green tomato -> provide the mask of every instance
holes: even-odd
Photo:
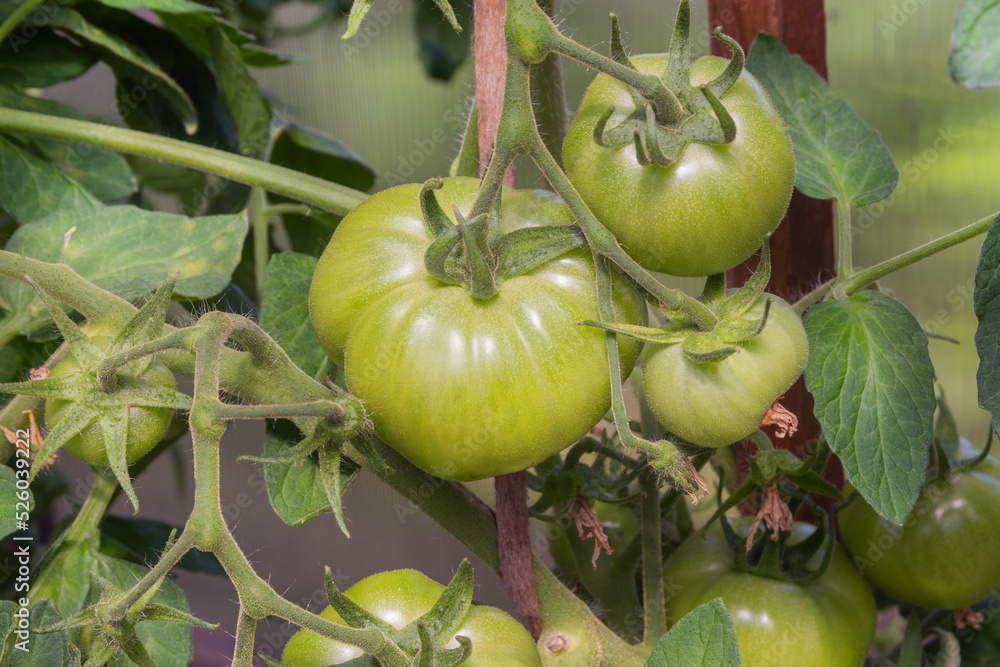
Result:
[[[564,163],[571,181],[593,213],[614,233],[624,250],[647,269],[683,276],[709,275],[724,272],[748,258],[779,224],[789,204],[795,177],[794,155],[788,132],[762,86],[745,70],[736,83],[721,99],[737,126],[736,139],[727,145],[689,144],[675,163],[668,167],[639,164],[633,144],[611,149],[599,146],[593,139],[593,129],[610,106],[615,108],[608,125],[613,128],[636,109],[627,85],[600,73],[588,88],[564,143]],[[694,86],[709,82],[724,70],[728,61],[710,55],[691,62],[691,81]],[[660,76],[666,68],[667,55],[632,56],[631,60],[641,73]]]
[[[897,598],[915,605],[952,609],[965,607],[986,597],[1000,586],[1000,513],[1000,460],[990,456],[973,468],[951,473],[946,479],[926,482],[910,515],[903,526],[897,526],[880,517],[861,497],[856,499],[838,513],[842,542],[854,556],[855,564],[870,581]],[[970,459],[979,453],[963,438],[959,456]]]
[[[672,433],[696,445],[707,447],[720,447],[739,441],[754,432],[773,403],[785,393],[802,373],[807,359],[808,343],[800,318],[782,299],[764,293],[745,316],[752,321],[763,316],[766,300],[771,301],[768,319],[762,331],[748,342],[738,344],[740,351],[716,362],[697,363],[689,359],[678,344],[650,345],[643,366],[643,386],[648,404],[663,426]]]
[[[140,459],[158,443],[168,428],[173,415],[173,409],[132,406],[129,410],[126,441],[126,462],[131,464]],[[103,430],[99,423],[93,422],[67,441],[63,448],[72,455],[91,465],[107,466],[108,462]],[[139,381],[176,390],[176,381],[172,372],[154,358],[139,377]],[[68,400],[52,398],[45,400],[45,425],[50,430],[56,426],[74,402]],[[60,362],[50,371],[49,378],[82,378],[83,372],[75,358],[71,356]],[[110,336],[97,335],[92,339],[99,345],[105,345],[112,340]]]
[[[526,629],[512,617],[496,607],[473,604],[455,635],[467,637],[472,643],[472,653],[461,667],[541,667],[541,661],[534,641]],[[372,575],[360,581],[344,593],[348,598],[380,619],[397,629],[402,629],[432,609],[445,587],[419,572],[412,570],[398,570]],[[344,663],[363,655],[359,649],[306,630],[300,630],[290,638],[280,660],[292,667],[323,667]],[[327,607],[320,616],[342,625],[342,619],[332,607]],[[460,645],[453,637],[445,647],[456,648]]]
[[[577,325],[583,319],[598,319],[594,265],[589,249],[575,249],[525,274],[502,282],[496,295],[484,301],[472,298],[465,287],[444,284],[427,273],[423,257],[432,240],[422,220],[418,197],[420,186],[412,183],[377,193],[346,216],[337,228],[316,269],[310,291],[310,314],[320,341],[330,358],[344,369],[348,389],[363,401],[380,437],[423,470],[448,480],[475,480],[526,469],[575,442],[602,418],[610,406],[610,380],[604,331]],[[552,195],[540,192],[504,191],[502,219],[505,232],[522,227],[573,223],[569,210]],[[449,178],[436,196],[450,216],[453,205],[468,213],[480,184],[475,179]],[[614,304],[619,321],[645,323],[645,302],[623,281],[615,281]],[[641,344],[622,338],[619,343],[623,374],[629,373]]]
[[[664,562],[664,581],[668,614],[673,624],[699,605],[721,597],[735,625],[743,664],[755,667],[859,667],[874,638],[876,623],[876,606],[869,586],[838,545],[826,572],[809,583],[791,583],[734,570],[733,554],[717,522],[708,531],[705,539],[696,531]],[[815,529],[808,524],[796,523],[789,539],[794,544],[808,537]],[[742,523],[744,536],[748,524]]]

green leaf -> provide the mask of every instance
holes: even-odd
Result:
[[[158,559],[163,550],[171,531],[179,527],[157,520],[105,515],[100,524],[101,550],[105,554],[138,564],[153,563]],[[213,554],[195,549],[185,554],[178,563],[179,568],[192,572],[198,572],[220,576],[226,576],[225,570]]]
[[[934,372],[928,353],[927,338],[916,319],[899,301],[877,291],[865,290],[846,300],[827,301],[811,308],[803,319],[811,348],[805,372],[806,387],[815,398],[815,412],[827,441],[843,463],[848,478],[867,502],[886,519],[900,525],[911,511],[923,483],[928,462],[936,400],[933,385]]]
[[[0,135],[0,206],[21,223],[35,221],[61,209],[76,209],[83,210],[99,208],[103,206],[99,200],[75,181],[61,173],[49,163],[22,149]]]
[[[455,72],[468,58],[470,53],[471,31],[459,32],[442,19],[440,10],[432,0],[419,0],[414,18],[414,26],[418,41],[418,53],[427,75],[432,78],[445,81],[450,80]],[[458,15],[455,19],[461,24],[467,26],[471,25],[472,3],[460,3],[458,7]]]
[[[22,515],[21,521],[27,524],[28,520],[28,515],[33,505],[33,500],[31,492],[27,485],[27,475],[28,467],[20,468],[25,474],[23,481],[24,489],[19,489],[17,485],[17,473],[9,467],[0,465],[0,539],[26,528],[19,528],[19,521],[18,516]],[[28,461],[16,456],[10,461]],[[24,437],[25,443],[28,437]],[[18,433],[14,435],[22,435]]]
[[[976,283],[974,297],[974,308],[979,322],[975,338],[976,346],[981,360],[977,375],[979,401],[980,405],[991,413],[995,429],[1000,433],[1000,215],[991,224],[983,245],[976,273]]]
[[[66,618],[82,610],[87,600],[91,586],[91,572],[96,565],[98,559],[92,551],[88,539],[73,543],[61,542],[56,548],[59,567],[58,573],[44,589],[33,591],[37,599],[45,598],[52,601],[62,618]],[[40,626],[36,622],[35,627]]]
[[[285,351],[296,365],[307,373],[315,377],[330,365],[320,345],[310,318],[308,298],[310,283],[318,261],[315,257],[292,252],[285,252],[273,255],[266,269],[264,277],[264,297],[261,304],[259,324]]]
[[[71,42],[58,36],[47,28],[39,28],[37,33],[30,39],[25,38],[17,28],[0,44],[0,84],[15,86],[25,88],[43,88],[79,77],[92,67],[99,59],[97,54],[77,46]]]
[[[238,46],[231,42],[221,27],[214,25],[209,31],[212,60],[215,66],[217,80],[235,122],[240,144],[240,153],[253,157],[260,157],[270,142],[271,107],[261,95],[256,80],[249,74],[243,61]]]
[[[306,457],[302,461],[290,463],[274,463],[264,464],[266,486],[272,507],[277,515],[288,525],[297,526],[310,520],[330,509],[316,460],[312,457]],[[289,422],[282,420],[273,425],[268,424],[265,435],[263,456],[278,456],[287,447],[296,444],[302,438],[297,428]],[[341,458],[341,489],[346,489],[359,470],[358,466],[347,458]]]
[[[738,667],[742,664],[734,625],[721,599],[717,598],[694,609],[683,618],[665,635],[657,643],[645,667],[701,667],[707,665],[722,667]]]
[[[127,299],[134,299],[156,288],[173,272],[181,272],[174,292],[187,297],[205,298],[215,295],[227,286],[233,269],[238,261],[247,226],[245,214],[190,219],[184,216],[147,211],[129,205],[89,210],[62,210],[42,220],[22,226],[8,241],[7,250],[46,262],[58,262],[64,257],[65,263],[86,279]],[[12,309],[7,318],[19,321],[21,333],[31,333],[51,320],[30,288],[10,280],[0,279],[0,301]],[[72,228],[76,229],[64,248],[64,235]]]
[[[69,635],[64,631],[46,634],[31,633],[23,645],[25,650],[18,650],[17,644],[10,654],[10,667],[51,667],[57,665],[72,665],[72,651]],[[46,626],[59,621],[60,617],[50,600],[41,600],[31,604],[29,608],[32,628]],[[20,642],[21,638],[16,638],[15,642]]]
[[[752,44],[746,67],[764,86],[787,126],[794,146],[796,166],[796,187],[808,196],[820,199],[837,199],[855,206],[863,206],[884,199],[895,189],[899,174],[892,157],[877,131],[866,124],[847,102],[831,93],[826,82],[799,56],[790,54],[781,42],[767,33],[760,33]]]
[[[983,88],[1000,86],[1000,6],[996,0],[963,0],[959,7],[952,39],[952,45],[949,57],[949,67],[952,79],[966,88]]]
[[[196,13],[217,12],[215,8],[187,0],[96,0],[105,6],[127,10],[146,9],[166,13]]]
[[[189,667],[193,657],[193,647],[191,627],[183,624],[164,621],[147,620],[139,622],[135,628],[136,635],[157,667]],[[148,572],[147,568],[129,562],[107,557],[102,557],[97,573],[122,590],[127,590]],[[167,605],[183,612],[189,612],[189,608],[182,590],[172,580],[164,580],[150,602]],[[130,667],[136,664],[120,653],[108,663],[108,667]],[[96,582],[91,590],[90,603],[96,602],[99,592]]]
[[[51,25],[99,51],[105,61],[114,71],[119,81],[139,81],[149,80],[158,92],[182,122],[188,134],[192,134],[198,129],[198,113],[185,90],[139,47],[90,23],[82,15],[71,9],[61,8],[51,17]]]
[[[269,159],[271,163],[290,168],[362,191],[368,190],[374,184],[376,173],[374,169],[338,140],[313,129],[294,123],[287,123],[278,130]]]
[[[354,0],[349,16],[347,29],[340,39],[346,40],[356,34],[362,21],[374,3],[374,0]]]
[[[73,180],[101,200],[107,202],[129,196],[137,189],[136,181],[125,159],[113,151],[99,147],[29,135],[18,134],[14,136],[37,155],[52,164],[59,172]],[[83,120],[84,116],[75,108],[56,101],[31,96],[14,89],[0,85],[0,107],[43,113],[48,115]]]

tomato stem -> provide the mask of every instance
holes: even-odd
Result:
[[[5,108],[0,117],[0,130],[46,136],[105,147],[121,152],[143,156],[218,175],[228,179],[255,186],[305,202],[343,216],[366,199],[368,195],[344,186],[293,170],[250,158],[188,142],[107,125]]]
[[[45,0],[26,0],[22,4],[15,9],[0,25],[0,45],[4,42],[8,36],[19,23],[23,19]]]
[[[987,232],[992,224],[1000,218],[1000,211],[981,219],[971,224],[856,273],[838,283],[837,288],[849,296],[878,280],[930,256]]]
[[[644,608],[644,631],[643,640],[645,644],[652,646],[667,632],[663,575],[661,512],[658,474],[648,466],[640,476],[641,498],[640,502],[641,518],[643,602]]]
[[[835,251],[838,281],[848,280],[853,273],[851,222],[851,203],[837,199],[835,209]]]
[[[241,610],[238,618],[236,631],[234,651],[232,663],[232,667],[252,667],[254,656],[254,643],[255,635],[258,619],[254,618]]]

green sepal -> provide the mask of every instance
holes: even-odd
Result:
[[[101,350],[66,314],[60,306],[39,286],[28,276],[25,276],[25,280],[33,289],[50,313],[57,327],[69,346],[71,354],[76,358],[82,368],[86,364],[94,364],[101,358]]]
[[[454,228],[454,224],[450,220],[438,201],[434,191],[443,188],[443,179],[437,177],[426,181],[422,184],[419,194],[419,199],[421,210],[425,225],[431,237],[437,239],[445,232]]]
[[[356,628],[375,628],[387,634],[395,632],[391,625],[378,618],[348,598],[339,589],[333,579],[330,567],[326,565],[324,574],[325,584],[325,589],[330,606],[337,612],[346,625]]]
[[[472,651],[472,643],[467,637],[459,636],[455,638],[460,647],[453,649],[432,648],[432,641],[424,627],[418,625],[421,647],[414,660],[414,667],[457,667],[465,663]]]
[[[681,343],[683,352],[688,359],[699,364],[718,362],[736,353],[740,352],[741,348],[729,345],[722,341],[714,334],[710,332],[691,332],[683,338]]]
[[[496,246],[497,276],[499,282],[528,272],[576,248],[585,246],[588,242],[578,226],[571,226],[553,226],[529,227],[515,230],[501,237]]]
[[[189,613],[164,604],[150,602],[141,611],[142,620],[160,621],[177,623],[190,625],[206,629],[216,629],[220,627],[220,623],[210,623],[199,618]]]
[[[708,86],[701,86],[700,90],[715,113],[722,135],[722,141],[718,142],[724,144],[732,142],[735,138],[737,128],[734,120],[728,111],[717,97]]]
[[[342,497],[344,492],[341,470],[341,463],[343,443],[333,440],[328,440],[319,447],[319,467],[320,479],[326,496],[338,525],[345,536],[349,538],[350,536],[343,513]]]
[[[441,10],[444,16],[451,26],[457,33],[461,33],[463,30],[457,18],[455,13],[448,0],[433,0],[434,4]]]
[[[934,436],[935,440],[943,449],[948,456],[954,456],[958,451],[960,444],[960,436],[955,417],[946,402],[943,389],[937,399],[938,409],[938,416],[934,426]]]
[[[717,26],[714,31],[714,36],[722,41],[732,49],[733,55],[724,71],[706,86],[715,98],[720,98],[733,87],[738,80],[745,66],[745,54],[740,44],[735,40],[723,33],[721,26]]]
[[[442,282],[449,285],[462,285],[461,281],[451,275],[447,267],[454,264],[456,252],[460,247],[462,241],[460,230],[453,225],[442,233],[430,244],[425,252],[424,259],[425,266],[428,273]]]
[[[754,321],[741,318],[733,318],[721,320],[716,327],[715,334],[721,342],[732,344],[745,343],[755,337],[762,331],[766,324],[772,302],[769,298],[765,303],[764,312],[759,320]]]
[[[472,604],[474,580],[474,573],[472,565],[467,559],[463,559],[453,577],[434,605],[432,609],[415,621],[413,625],[424,631],[435,647],[442,647],[458,630],[468,614]]]
[[[952,462],[952,467],[956,470],[963,470],[975,467],[984,461],[990,456],[994,433],[992,426],[990,427],[986,443],[978,455],[970,459],[957,460]]]
[[[636,69],[628,56],[624,43],[617,15],[611,12],[609,16],[611,23],[611,34],[609,47],[610,57],[616,62],[635,71]]]
[[[449,175],[453,177],[463,177],[480,178],[480,163],[478,133],[478,122],[477,105],[474,99],[470,109],[458,155],[449,171]]]
[[[461,235],[465,256],[466,269],[468,273],[468,285],[470,294],[473,298],[485,300],[491,298],[496,295],[498,291],[493,272],[489,248],[486,244],[487,234],[489,227],[486,215],[475,217],[467,224],[462,215],[456,209],[457,225]]]
[[[762,246],[759,262],[756,270],[741,288],[722,303],[719,312],[720,319],[728,319],[742,317],[752,308],[764,291],[770,278],[771,266],[769,240],[766,240]]]
[[[138,501],[131,483],[126,455],[129,408],[124,405],[119,411],[110,410],[101,415],[98,420],[103,436],[108,463],[119,484],[133,505],[135,515],[139,510]]]
[[[668,60],[666,68],[660,79],[674,92],[680,102],[686,106],[690,103],[692,96],[690,78],[690,0],[682,0],[678,7],[670,43],[668,49]]]
[[[106,350],[107,356],[123,352],[135,345],[150,342],[162,336],[168,308],[179,273],[175,272],[154,291],[139,310],[112,339]],[[144,358],[133,361],[119,369],[133,375],[141,375],[151,363],[151,358]]]
[[[583,320],[578,324],[593,327],[619,334],[623,334],[642,341],[661,344],[671,344],[678,343],[684,340],[688,334],[687,330],[679,331],[675,329],[660,329],[621,323],[607,323],[591,320]]]
[[[97,412],[91,408],[76,404],[63,413],[63,418],[49,433],[40,449],[36,454],[30,470],[29,482],[33,481],[37,474],[48,459],[71,438],[95,421],[97,417]]]

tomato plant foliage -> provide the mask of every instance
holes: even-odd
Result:
[[[733,57],[690,60],[690,3],[682,1],[663,56],[630,56],[614,16],[607,56],[574,42],[549,18],[552,2],[507,0],[505,24],[446,0],[422,0],[413,14],[424,70],[445,80],[470,56],[472,28],[505,31],[507,59],[479,63],[505,83],[494,100],[482,85],[450,176],[374,192],[378,174],[345,140],[279,117],[252,70],[293,64],[262,44],[287,29],[280,3],[197,3],[186,0],[0,0],[0,391],[0,454],[0,570],[17,574],[0,582],[0,665],[191,665],[194,626],[216,627],[191,615],[173,568],[229,577],[237,592],[232,665],[250,667],[260,618],[281,617],[300,629],[284,648],[284,665],[617,667],[750,664],[917,665],[934,647],[989,661],[992,642],[965,633],[998,583],[998,463],[967,449],[936,385],[927,336],[915,316],[878,281],[920,259],[986,233],[975,278],[979,403],[1000,423],[1000,221],[996,214],[868,267],[853,264],[851,214],[893,194],[900,175],[882,138],[808,65],[771,35],[760,34],[747,53],[719,30]],[[411,569],[375,574],[341,593],[326,570],[327,610],[315,614],[277,593],[241,550],[220,496],[221,467],[235,464],[224,435],[233,420],[265,420],[262,445],[242,463],[287,525],[332,520],[346,534],[354,514],[344,495],[362,468],[403,496],[396,511],[427,513],[504,582],[525,625],[503,611],[474,603],[472,567],[464,562],[446,587]],[[835,201],[835,265],[788,301],[764,292],[772,267],[796,252],[768,240],[786,211],[792,186],[808,197]],[[107,513],[120,490],[140,512],[133,481],[189,431],[192,463],[180,466],[195,508],[183,527]],[[998,85],[997,3],[963,0],[952,34],[951,75],[967,88]],[[101,125],[50,94],[49,87],[81,77],[100,61],[114,80],[116,119]],[[317,2],[315,30],[333,22],[355,40],[398,13],[398,0]],[[860,571],[885,594],[931,609],[874,637],[876,607]],[[531,555],[527,515],[553,527],[556,574],[538,559],[516,572],[500,563]],[[597,72],[571,125],[562,90],[561,57]],[[502,493],[494,510],[461,482],[510,474],[498,488],[510,490],[527,468],[531,507]],[[546,190],[515,190],[502,183],[522,155],[538,165]],[[712,490],[721,498],[704,540],[685,502]],[[815,417],[821,429],[802,458],[780,447],[780,438]],[[761,248],[758,270],[742,288],[727,289],[724,273]],[[791,413],[781,400],[803,372],[814,415]],[[672,287],[649,270],[707,277],[700,297]],[[92,467],[92,485],[64,480],[63,448]],[[739,504],[756,506],[753,530],[733,531],[724,515]],[[745,438],[759,446],[744,476],[729,445]],[[823,474],[834,455],[851,485],[842,490]],[[814,528],[792,522],[804,507],[818,520]],[[836,518],[853,563],[836,544]],[[628,383],[643,382],[636,411]],[[479,143],[494,150],[480,171]]]

